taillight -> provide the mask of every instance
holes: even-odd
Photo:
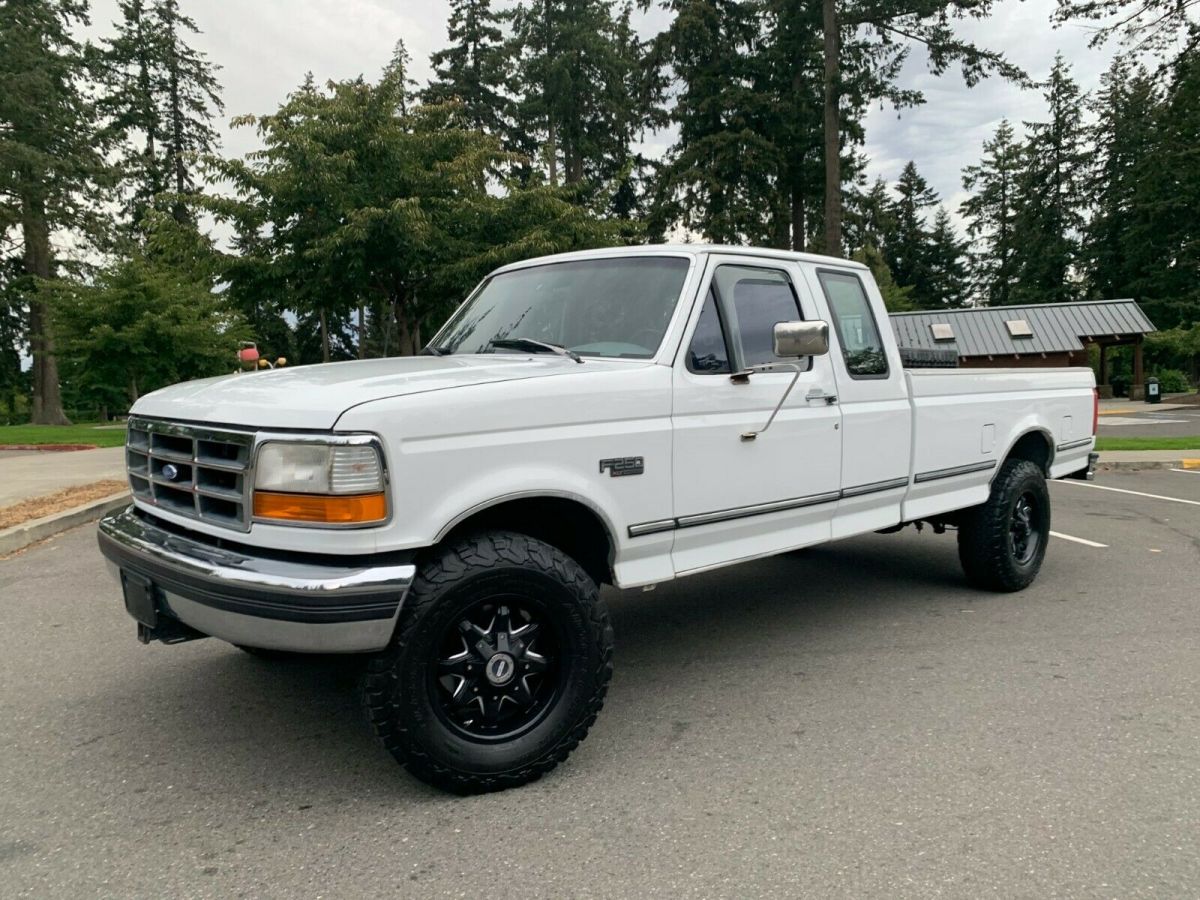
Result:
[[[1093,388],[1093,420],[1092,435],[1096,436],[1098,432],[1099,400],[1098,388]]]

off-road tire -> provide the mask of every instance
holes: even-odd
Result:
[[[1012,592],[1024,589],[1035,579],[1044,559],[1050,531],[1050,497],[1043,473],[1035,463],[1019,459],[1008,459],[1002,466],[992,485],[990,496],[985,503],[964,512],[958,528],[958,547],[960,562],[968,580],[974,587],[997,592]],[[1037,532],[1037,544],[1024,561],[1014,549],[1012,530],[1014,526],[1014,512],[1023,497],[1032,507],[1031,520]]]
[[[497,791],[534,781],[566,759],[587,734],[601,708],[612,673],[613,632],[596,584],[575,561],[553,546],[521,534],[493,530],[460,538],[433,550],[421,564],[405,601],[395,635],[388,649],[368,659],[363,681],[363,703],[367,720],[385,748],[414,776],[436,787],[463,794]],[[567,636],[561,692],[547,713],[526,734],[498,743],[475,743],[456,732],[437,712],[428,685],[430,666],[436,665],[440,634],[493,583],[510,590],[523,585],[553,599],[559,626]]]

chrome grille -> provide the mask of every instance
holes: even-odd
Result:
[[[254,440],[253,432],[235,431],[131,417],[128,423],[126,447],[126,465],[132,493],[139,500],[178,515],[241,531],[248,531],[250,523],[250,463]]]

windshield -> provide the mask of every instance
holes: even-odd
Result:
[[[495,275],[450,321],[439,336],[433,349],[440,354],[464,354],[530,352],[534,345],[520,346],[523,339],[563,348],[581,356],[642,359],[652,358],[664,335],[687,274],[689,263],[685,258],[655,257],[627,257],[547,264]]]

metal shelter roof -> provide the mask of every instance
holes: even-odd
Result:
[[[959,357],[1027,355],[1081,350],[1084,346],[1083,339],[1129,338],[1157,330],[1134,300],[1110,300],[959,309],[953,310],[894,313],[889,316],[898,344],[902,347],[926,349],[956,349]],[[1026,320],[1032,332],[1032,337],[1013,337],[1006,323],[1012,320]],[[935,341],[931,327],[935,324],[949,324],[953,331],[954,341]]]

